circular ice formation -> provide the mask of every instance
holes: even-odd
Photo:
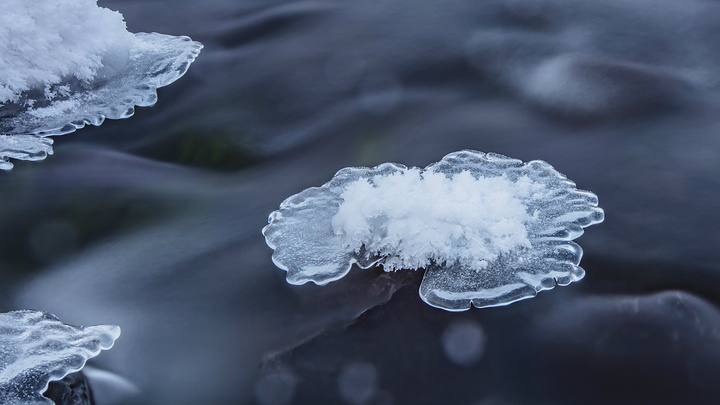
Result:
[[[119,327],[112,325],[104,325],[85,327],[79,327],[63,324],[54,316],[45,312],[24,310],[0,314],[0,397],[0,403],[21,405],[40,404],[53,404],[51,400],[42,396],[50,381],[60,380],[70,373],[81,370],[88,359],[97,356],[101,350],[110,349],[120,334]]]
[[[269,223],[263,230],[267,244],[274,250],[273,262],[287,273],[287,281],[292,284],[303,284],[310,281],[322,285],[343,277],[355,262],[363,269],[380,263],[387,270],[426,268],[420,291],[421,298],[430,305],[452,311],[466,310],[472,305],[479,307],[504,305],[534,296],[540,291],[579,280],[584,276],[584,270],[578,266],[582,255],[580,246],[570,241],[583,234],[583,228],[602,221],[604,214],[594,194],[576,188],[574,183],[543,161],[524,162],[496,154],[466,150],[447,155],[442,160],[423,169],[388,163],[372,168],[343,168],[325,185],[308,189],[287,199],[269,217]]]

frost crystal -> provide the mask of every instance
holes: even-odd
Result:
[[[168,85],[183,76],[202,48],[202,44],[187,37],[178,37],[153,33],[129,33],[120,14],[97,6],[97,0],[66,0],[48,1],[4,0],[0,5],[0,134],[49,136],[67,134],[88,124],[101,125],[105,118],[118,119],[133,115],[135,106],[151,106],[157,101],[156,89]],[[0,141],[0,169],[11,169],[9,158],[23,159],[24,150],[8,149]],[[31,149],[42,149],[50,144],[28,137],[25,141]]]
[[[450,176],[432,171],[425,173],[415,167],[398,172],[373,178],[371,183],[368,179],[362,178],[350,184],[341,195],[343,201],[332,220],[334,234],[345,237],[347,247],[357,252],[363,249],[373,255],[388,258],[382,262],[386,270],[425,268],[432,263],[451,265],[458,260],[477,269],[483,269],[500,255],[521,247],[530,247],[526,225],[532,219],[521,199],[543,198],[545,189],[524,175],[513,182],[507,176],[474,178],[467,170]]]
[[[4,0],[0,5],[0,87],[0,105],[9,101],[17,101],[21,93],[32,88],[42,89],[48,98],[62,91],[62,86],[51,91],[50,85],[60,83],[64,77],[72,77],[79,80],[92,80],[103,64],[103,56],[111,52],[127,52],[134,39],[132,34],[127,32],[125,22],[119,13],[97,6],[97,0],[55,0],[51,1],[13,0]]]
[[[342,278],[355,262],[363,269],[380,263],[386,271],[425,268],[426,272],[420,290],[421,298],[431,305],[454,311],[477,307],[505,305],[518,300],[535,296],[536,292],[582,279],[584,271],[579,265],[582,249],[571,241],[583,234],[583,228],[602,221],[604,216],[593,193],[576,189],[574,183],[543,161],[523,162],[500,155],[471,151],[461,151],[446,156],[439,162],[422,169],[388,163],[372,168],[347,168],[340,171],[325,185],[308,189],[287,199],[269,218],[269,224],[262,230],[268,245],[275,250],[272,261],[287,272],[287,281],[292,284],[301,284],[311,281],[321,285]]]
[[[98,355],[100,351],[110,349],[120,334],[119,327],[111,325],[80,327],[65,325],[52,315],[37,311],[15,311],[0,314],[0,396],[0,403],[21,405],[50,404],[54,402],[40,395],[47,389],[49,382],[59,380],[71,373],[82,369],[88,359]]]

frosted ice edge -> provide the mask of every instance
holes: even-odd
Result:
[[[13,166],[9,159],[27,160],[32,161],[42,160],[53,153],[52,145],[54,141],[50,138],[41,137],[34,135],[0,135],[0,170],[11,170]]]
[[[474,306],[478,308],[504,306],[522,300],[535,297],[539,292],[552,289],[556,286],[566,286],[585,277],[585,270],[578,265],[582,257],[582,248],[574,242],[556,243],[545,247],[546,251],[531,258],[524,258],[522,263],[515,262],[510,258],[501,259],[496,268],[486,269],[490,273],[502,273],[489,283],[477,278],[475,270],[457,266],[452,268],[433,266],[427,268],[419,292],[422,299],[431,306],[452,311],[464,311]]]
[[[0,314],[0,345],[3,349],[0,355],[0,403],[24,405],[33,404],[52,404],[52,401],[42,396],[51,381],[60,380],[70,373],[82,370],[87,360],[98,355],[101,351],[110,349],[120,334],[120,328],[113,325],[104,325],[85,327],[79,327],[63,324],[53,314],[37,311],[23,310]]]
[[[553,191],[546,200],[527,201],[527,208],[538,213],[538,220],[528,224],[532,247],[516,255],[509,255],[494,263],[497,268],[488,268],[484,274],[490,273],[492,277],[472,277],[475,270],[456,266],[453,270],[453,277],[448,277],[447,271],[439,271],[435,268],[428,268],[420,288],[420,294],[423,300],[432,306],[459,311],[468,309],[472,306],[485,307],[506,305],[520,300],[534,297],[540,291],[551,289],[556,285],[566,285],[584,277],[585,272],[579,265],[582,255],[582,247],[570,241],[582,235],[583,228],[601,222],[604,218],[604,211],[597,206],[598,202],[597,196],[588,191],[575,189],[575,184],[544,161],[532,161],[525,163],[515,160],[498,158],[486,159],[482,156],[476,156],[470,151],[461,151],[449,155],[434,166],[446,172],[456,172],[459,166],[464,170],[497,174],[499,170],[512,177],[527,173]],[[515,285],[512,289],[504,290],[499,287]],[[452,295],[447,292],[462,292],[464,295]],[[496,294],[488,293],[495,290]]]
[[[592,192],[576,189],[574,183],[546,162],[537,160],[525,163],[502,155],[466,150],[449,154],[440,161],[426,167],[423,172],[443,173],[450,178],[461,172],[469,172],[476,177],[504,177],[513,181],[526,177],[548,190],[539,198],[524,200],[527,211],[533,213],[535,220],[528,222],[527,227],[531,246],[517,248],[500,256],[485,269],[468,268],[460,263],[427,266],[420,292],[422,299],[432,306],[452,311],[466,310],[472,307],[499,306],[535,296],[538,292],[580,280],[586,273],[579,265],[582,254],[580,246],[570,241],[584,234],[583,228],[601,222],[604,218],[604,211],[597,206],[599,200]],[[347,185],[361,178],[369,179],[409,169],[403,165],[388,163],[371,168],[358,167],[342,169],[328,182],[320,187],[313,187],[288,198],[269,217],[269,223],[263,229],[267,244],[274,250],[272,260],[280,268],[287,271],[287,281],[292,284],[312,282],[322,285],[343,277],[356,262],[362,269],[383,262],[389,257],[374,257],[366,251],[348,251],[341,236],[335,234],[330,223],[343,201],[341,194]]]
[[[381,258],[373,258],[369,254],[359,255],[352,251],[345,251],[343,238],[337,237],[334,233],[329,219],[334,212],[328,218],[325,212],[312,209],[316,206],[324,204],[331,207],[339,207],[342,200],[340,196],[345,185],[368,175],[383,175],[407,169],[403,164],[385,163],[373,168],[357,167],[340,169],[329,182],[320,187],[311,187],[284,200],[280,205],[280,209],[270,214],[267,225],[261,230],[268,246],[274,250],[272,261],[279,268],[286,271],[288,284],[299,285],[312,282],[318,285],[323,285],[341,278],[349,272],[354,263],[363,268],[368,268],[376,264]],[[314,258],[304,255],[307,239],[306,235],[324,238],[322,244],[314,244]],[[333,262],[335,266],[321,273],[310,270],[316,266],[325,266]],[[283,231],[288,229],[297,233],[289,236]]]
[[[106,118],[121,119],[133,116],[135,106],[153,106],[157,101],[157,89],[169,85],[184,75],[204,46],[186,36],[173,36],[155,33],[136,33],[134,46],[130,50],[127,63],[120,69],[109,65],[91,82],[83,83],[73,79],[53,86],[67,86],[71,91],[60,98],[46,99],[42,91],[29,91],[22,94],[20,101],[0,107],[0,133],[8,136],[33,135],[41,137],[71,133],[88,125],[100,126]],[[7,160],[12,159],[29,160],[21,153],[13,154],[13,150],[6,147],[6,142],[0,141],[0,169],[8,170],[13,167]],[[44,146],[46,154],[51,154],[52,150],[48,143],[36,141],[29,146],[36,149]]]

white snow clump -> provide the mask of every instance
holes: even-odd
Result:
[[[431,305],[451,311],[466,310],[472,305],[478,307],[503,305],[534,296],[540,291],[579,280],[584,276],[584,270],[578,266],[583,251],[578,245],[570,241],[582,235],[584,227],[601,222],[604,218],[603,210],[597,207],[597,198],[593,193],[576,189],[575,184],[545,162],[536,160],[527,163],[500,155],[467,150],[449,154],[439,162],[422,169],[388,163],[372,168],[348,168],[341,170],[325,185],[308,189],[287,199],[269,218],[269,223],[263,230],[267,244],[274,250],[273,262],[287,273],[287,281],[292,284],[302,284],[310,281],[322,285],[343,277],[355,262],[363,269],[380,263],[386,271],[422,268],[426,270],[420,290],[421,298]]]
[[[464,171],[449,177],[442,173],[433,172],[423,173],[418,167],[374,178],[372,184],[366,177],[349,184],[341,196],[343,201],[332,220],[334,234],[345,237],[347,248],[358,251],[362,248],[378,256],[389,257],[382,263],[386,271],[424,268],[432,263],[450,265],[459,261],[479,270],[487,267],[489,261],[496,260],[499,255],[520,247],[531,248],[526,225],[532,219],[521,199],[542,198],[547,191],[527,176],[521,176],[515,181],[508,180],[507,176],[474,178],[470,172]]]
[[[21,93],[33,88],[42,89],[48,98],[62,89],[52,89],[51,85],[59,83],[65,78],[72,77],[89,82],[103,65],[103,60],[109,52],[126,54],[136,38],[127,30],[122,14],[96,5],[98,0],[3,0],[0,4],[0,105],[8,101],[17,101]]]

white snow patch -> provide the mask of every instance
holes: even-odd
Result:
[[[347,247],[356,251],[362,248],[375,255],[389,258],[382,263],[386,271],[424,268],[433,262],[439,264],[461,263],[477,270],[485,268],[500,255],[520,247],[531,248],[526,224],[533,219],[533,214],[528,212],[523,200],[544,192],[544,187],[524,175],[513,182],[505,176],[475,178],[468,170],[452,175],[413,168],[372,179],[372,183],[364,178],[349,184],[341,196],[343,200],[336,215],[332,219],[332,227],[336,235],[344,235]]]
[[[119,54],[126,55],[135,41],[134,35],[127,31],[125,23],[120,13],[98,6],[96,0],[1,0],[0,5],[0,104],[17,101],[22,92],[32,89],[43,89],[48,100],[55,97],[54,91],[65,91],[61,88],[53,90],[50,85],[59,83],[65,78],[73,77],[82,81],[90,81],[103,66],[105,59],[120,59]]]

